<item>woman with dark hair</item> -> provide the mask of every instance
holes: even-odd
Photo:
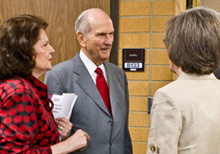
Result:
[[[50,44],[47,36],[45,30],[48,25],[45,21],[38,17],[30,15],[23,15],[7,19],[0,28],[0,109],[0,154],[19,153],[29,153],[58,154],[67,153],[85,148],[87,146],[87,142],[90,138],[84,131],[79,130],[73,135],[68,138],[72,127],[72,124],[65,118],[59,118],[54,121],[52,113],[53,103],[47,96],[47,86],[38,80],[37,78],[52,68],[51,62],[52,58],[51,54],[55,52]],[[63,141],[59,142],[59,134]]]
[[[187,10],[172,18],[167,24],[164,42],[166,46],[170,62],[169,69],[178,76],[177,80],[159,89],[154,95],[150,118],[151,120],[149,132],[147,154],[220,154],[220,81],[215,77],[213,73],[220,65],[220,14],[214,10],[201,7],[191,9]]]

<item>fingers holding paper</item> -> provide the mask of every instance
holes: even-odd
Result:
[[[72,127],[72,123],[66,118],[62,117],[57,118],[55,119],[56,121],[57,126],[59,135],[60,135],[62,140],[64,140],[70,136],[71,131]]]

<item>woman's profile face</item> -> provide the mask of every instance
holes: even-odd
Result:
[[[41,29],[40,32],[39,36],[39,40],[37,42],[34,46],[34,50],[35,50],[36,57],[35,62],[36,60],[36,65],[34,69],[33,68],[33,72],[39,74],[37,75],[41,75],[52,68],[52,56],[51,54],[55,52],[55,51],[51,45],[49,44],[49,40],[45,31],[46,30]]]

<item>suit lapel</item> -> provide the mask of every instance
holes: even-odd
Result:
[[[77,83],[91,99],[105,112],[110,116],[110,115],[98,90],[90,75],[85,66],[81,60],[78,53],[76,60],[75,58],[74,64],[76,62],[78,67],[75,67],[74,69],[74,73],[78,75],[78,78]]]
[[[108,66],[108,63],[104,63],[107,75],[109,90],[110,96],[110,100],[111,106],[112,116],[114,117],[117,105],[117,98],[118,98],[115,93],[116,91],[117,93],[117,89],[115,89],[117,86],[117,82],[114,77],[114,73],[112,69]]]

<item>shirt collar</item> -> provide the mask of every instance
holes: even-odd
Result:
[[[96,66],[94,62],[87,57],[83,52],[84,51],[80,50],[80,54],[79,55],[82,61],[86,67],[90,75],[95,72],[95,71],[97,67],[101,68],[104,73],[105,71],[105,69],[103,64],[99,65],[101,66]]]
[[[176,79],[180,80],[183,79],[194,80],[192,79],[201,80],[216,80],[217,79],[213,73],[209,74],[202,75],[194,74],[193,74],[182,72],[178,78]]]

